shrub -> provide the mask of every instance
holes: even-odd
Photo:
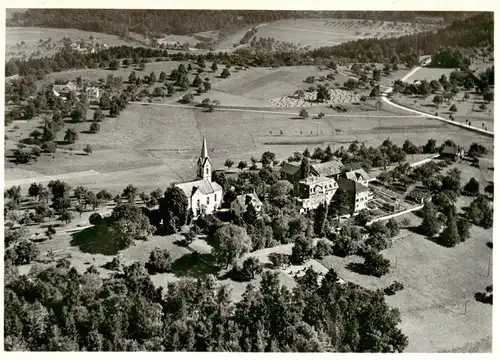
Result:
[[[38,257],[40,252],[36,245],[32,242],[28,240],[23,240],[18,243],[12,248],[8,249],[5,254],[5,258],[6,262],[10,261],[14,265],[18,266],[19,265],[25,265],[30,263]]]
[[[99,225],[102,221],[103,220],[101,215],[100,214],[96,212],[97,213],[92,213],[89,218],[89,223],[93,225]]]
[[[367,252],[365,256],[364,266],[367,273],[376,277],[380,277],[386,274],[390,271],[390,260],[386,259],[380,254],[373,252]]]
[[[394,281],[391,285],[383,289],[384,293],[384,294],[390,296],[395,294],[396,292],[404,289],[404,287],[402,283],[397,281]]]
[[[281,253],[272,253],[268,255],[269,260],[272,262],[274,268],[280,268],[286,266],[288,266],[290,263],[289,255]]]
[[[320,259],[331,254],[332,252],[332,247],[328,242],[323,239],[319,240],[317,244],[315,249],[314,256],[315,258]]]
[[[149,273],[151,274],[168,272],[171,268],[172,259],[170,254],[168,250],[164,249],[160,249],[158,246],[151,251],[149,258],[149,260],[146,264],[146,267]]]

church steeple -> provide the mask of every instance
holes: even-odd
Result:
[[[198,174],[197,174],[199,179],[205,179],[211,181],[211,161],[208,155],[208,149],[206,143],[206,139],[207,138],[203,137],[203,142],[200,157],[199,157],[197,165],[198,169]]]

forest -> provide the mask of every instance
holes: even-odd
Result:
[[[74,28],[82,30],[107,33],[127,37],[129,32],[133,32],[145,34],[152,33],[162,33],[183,35],[212,30],[234,30],[248,25],[285,19],[326,17],[339,18],[402,21],[411,21],[418,17],[422,18],[439,17],[446,23],[456,19],[466,18],[475,13],[468,12],[444,12],[430,11],[414,12],[352,11],[279,11],[243,10],[131,10],[120,9],[30,9],[24,12],[14,13],[8,21],[6,26],[25,26],[63,28]]]
[[[22,76],[29,75],[35,75],[41,79],[47,73],[77,68],[108,67],[112,59],[132,58],[143,61],[150,58],[165,58],[169,56],[171,60],[195,60],[201,57],[210,61],[214,60],[226,64],[240,66],[260,66],[325,65],[330,65],[334,62],[364,62],[405,63],[410,66],[418,65],[418,56],[425,54],[436,54],[450,48],[450,53],[455,54],[461,58],[456,61],[446,61],[447,66],[466,63],[463,59],[467,49],[482,47],[493,53],[493,13],[483,13],[473,17],[457,21],[446,27],[435,32],[429,32],[392,39],[365,39],[346,43],[331,47],[324,47],[306,53],[290,52],[256,53],[246,49],[238,50],[231,54],[225,53],[210,53],[198,56],[186,53],[172,53],[165,50],[146,48],[135,48],[123,46],[110,48],[93,54],[82,54],[72,51],[64,50],[50,58],[28,59],[29,60],[11,59],[6,64],[6,76],[18,74]]]

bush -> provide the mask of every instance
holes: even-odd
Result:
[[[269,260],[272,262],[274,268],[279,268],[288,266],[290,263],[289,255],[281,253],[272,253],[268,255]]]
[[[159,249],[161,248],[157,247],[150,252],[149,260],[146,264],[147,271],[151,274],[160,273],[164,273],[170,271],[172,262],[171,256],[168,250],[164,249]]]
[[[364,266],[367,273],[374,276],[380,277],[390,272],[390,260],[386,259],[380,254],[373,252],[367,252],[365,256]]]
[[[23,240],[18,243],[12,248],[8,249],[5,254],[5,258],[6,262],[10,262],[14,265],[18,266],[19,265],[25,265],[30,263],[38,257],[40,252],[36,245],[32,242],[28,240]]]
[[[317,244],[315,249],[314,256],[316,259],[320,259],[331,254],[332,252],[332,247],[328,242],[323,239],[319,240]]]
[[[100,214],[96,212],[97,213],[92,213],[89,218],[89,223],[92,225],[99,225],[102,221],[103,220],[101,215]]]
[[[397,281],[394,281],[391,285],[383,289],[384,293],[384,294],[390,296],[395,294],[396,292],[404,289],[404,287],[402,283]]]
[[[238,281],[249,281],[255,278],[256,275],[261,274],[263,270],[263,266],[261,262],[255,257],[248,257],[243,263],[242,267],[235,266],[231,272],[231,279]]]

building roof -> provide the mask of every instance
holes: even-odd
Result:
[[[337,160],[332,160],[330,161],[318,164],[314,164],[311,166],[318,175],[327,176],[332,176],[338,174],[343,165],[341,161]]]
[[[177,187],[181,189],[185,193],[188,198],[191,198],[194,193],[198,190],[202,193],[206,195],[214,193],[218,191],[222,191],[222,187],[218,184],[216,182],[212,182],[206,179],[201,179],[203,180],[198,180],[185,183],[176,184]]]
[[[458,147],[452,146],[444,146],[443,150],[442,150],[441,154],[444,154],[457,155],[459,151]]]
[[[63,92],[66,90],[72,91],[76,91],[77,89],[77,85],[71,82],[66,83],[68,84],[62,85],[54,85],[54,87],[53,88],[59,92]]]
[[[300,166],[295,165],[288,163],[284,163],[282,167],[281,168],[281,172],[285,173],[289,175],[294,175],[300,170]]]
[[[300,180],[299,183],[310,185],[326,182],[335,182],[335,180],[322,175],[318,176],[311,175],[305,179]]]
[[[251,202],[254,207],[258,206],[259,204],[261,207],[262,203],[255,193],[249,193],[248,194],[238,195],[234,201],[237,201],[239,204],[241,208],[246,208],[247,204],[247,196],[251,198]]]
[[[351,171],[345,173],[345,177],[348,179],[355,181],[365,181],[369,180],[369,176],[368,175],[365,171],[364,169],[360,169]]]
[[[349,179],[345,178],[341,178],[337,180],[339,187],[340,188],[349,192],[354,192],[358,194],[361,193],[369,191],[368,187],[354,180]]]

